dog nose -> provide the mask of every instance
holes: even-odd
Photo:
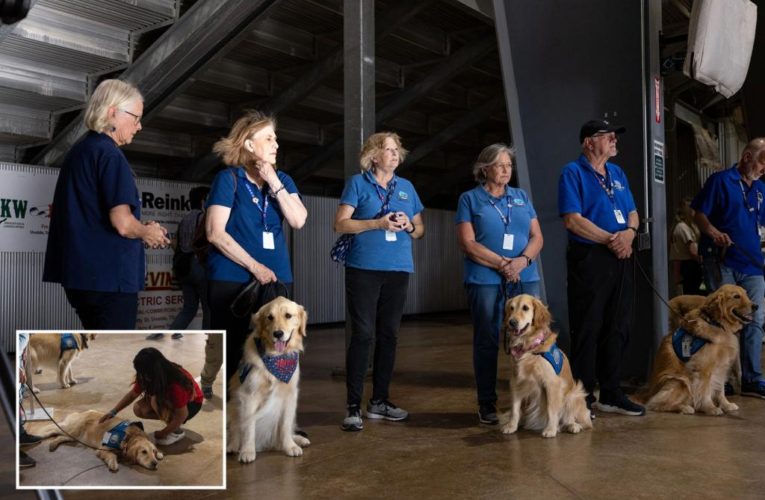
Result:
[[[515,329],[517,329],[518,323],[517,319],[513,318],[512,317],[509,321],[510,326]]]
[[[752,304],[752,311],[756,311],[759,307],[757,304]]]
[[[273,334],[274,338],[279,339],[283,338],[284,332],[280,330],[276,330],[278,331],[274,331]]]

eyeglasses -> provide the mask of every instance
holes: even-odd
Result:
[[[616,139],[616,134],[613,132],[603,132],[601,133],[597,133],[591,136],[590,137],[590,138],[595,139],[602,137],[606,137],[609,141],[615,141]]]
[[[124,109],[121,109],[119,110],[130,115],[133,117],[134,117],[134,125],[135,125],[139,124],[142,118],[142,115],[138,115]]]

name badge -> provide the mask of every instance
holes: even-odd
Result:
[[[274,250],[275,248],[274,236],[273,232],[264,231],[263,234],[263,248],[269,250]]]
[[[514,239],[514,235],[512,234],[504,234],[503,245],[503,249],[506,250],[511,250],[513,249]]]
[[[614,212],[616,220],[618,223],[622,224],[626,223],[626,221],[620,209],[615,209]]]
[[[385,231],[385,240],[389,242],[393,242],[397,241],[397,236],[395,232],[391,231]]]

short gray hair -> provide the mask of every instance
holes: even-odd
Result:
[[[496,143],[488,146],[482,150],[473,166],[472,172],[475,180],[482,185],[486,180],[485,168],[490,166],[497,162],[499,155],[503,153],[507,153],[514,164],[515,159],[515,152],[514,148],[510,147],[503,143]]]
[[[132,84],[116,79],[108,79],[101,82],[96,88],[88,102],[85,112],[85,124],[88,129],[97,132],[103,132],[109,130],[112,126],[108,119],[108,109],[112,106],[119,109],[134,101],[143,101],[143,97],[138,89]]]

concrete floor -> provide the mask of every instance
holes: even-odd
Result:
[[[21,471],[19,483],[24,486],[49,486],[53,487],[100,486],[116,487],[123,486],[222,486],[224,473],[223,444],[222,380],[220,376],[213,388],[217,395],[210,401],[206,401],[199,413],[184,426],[186,437],[173,445],[161,447],[165,455],[157,471],[150,471],[139,466],[121,462],[117,473],[111,473],[93,451],[78,444],[61,445],[55,452],[48,452],[47,440],[25,451],[37,461],[36,467]],[[134,334],[99,334],[73,363],[73,372],[79,383],[68,389],[60,389],[53,369],[45,369],[42,374],[34,375],[34,382],[40,390],[38,397],[48,407],[54,408],[54,417],[58,422],[71,412],[93,409],[109,411],[130,388],[135,374],[132,364],[133,357],[141,348],[149,346],[158,348],[168,359],[181,365],[193,375],[198,376],[203,366],[206,335],[201,333],[186,333],[182,340],[172,340],[168,334],[160,341],[145,340],[146,333]],[[143,420],[145,431],[150,433],[163,427],[158,421]],[[131,406],[121,411],[118,416],[128,419],[135,419]],[[33,433],[43,422],[28,422],[27,431]],[[29,411],[30,405],[27,399],[25,406]]]
[[[391,400],[412,413],[408,423],[366,421],[363,432],[345,434],[339,427],[344,414],[345,380],[329,376],[332,369],[343,364],[344,338],[342,329],[309,329],[303,361],[299,414],[300,425],[309,433],[312,444],[301,458],[289,458],[278,452],[260,453],[254,464],[240,465],[232,455],[227,458],[227,491],[183,491],[186,498],[256,498],[260,499],[337,498],[585,498],[589,499],[638,498],[739,498],[765,498],[765,400],[735,396],[731,400],[742,406],[738,414],[720,417],[690,416],[651,413],[643,418],[598,414],[594,430],[547,440],[527,430],[510,436],[477,426],[471,355],[471,329],[465,316],[452,316],[403,322]],[[508,405],[507,358],[501,354],[500,406]],[[66,491],[65,498],[103,498],[104,491]],[[121,492],[118,498],[141,499],[145,492]],[[170,498],[178,492],[152,492],[152,497]]]

